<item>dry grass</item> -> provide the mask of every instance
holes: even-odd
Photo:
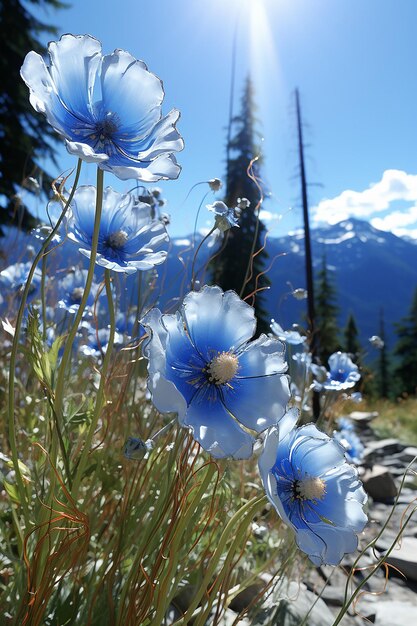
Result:
[[[417,445],[417,397],[409,397],[407,398],[400,398],[394,401],[383,399],[372,401],[365,401],[357,408],[362,411],[377,411],[380,415],[371,423],[378,435],[382,437],[394,437],[410,445]]]

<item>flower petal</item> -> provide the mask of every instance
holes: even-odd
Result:
[[[189,427],[193,431],[193,436],[207,452],[216,458],[232,457],[235,459],[246,459],[251,457],[253,448],[254,438],[242,429],[221,405],[220,403],[209,405],[203,410],[193,402],[188,410],[184,420],[184,425]]]
[[[76,142],[65,140],[65,144],[67,149],[69,153],[74,155],[88,163],[94,163],[101,164],[106,162],[109,158],[108,154],[102,153],[96,153],[92,147],[85,143],[80,142]]]
[[[168,334],[162,323],[161,316],[161,312],[157,309],[153,309],[140,321],[149,333],[150,330],[150,337],[143,345],[143,353],[148,360],[148,388],[152,396],[152,400],[158,410],[162,412],[173,412],[177,413],[180,424],[183,424],[183,419],[187,409],[187,404],[185,399],[173,383],[164,377],[164,373],[166,369],[166,347]]]
[[[148,70],[145,63],[136,59],[128,52],[119,49],[110,54],[103,57],[101,72],[102,105],[106,112],[110,111],[115,114],[120,121],[120,126],[114,137],[116,142],[121,138],[126,137],[126,141],[129,143],[147,135],[152,128],[159,120],[161,116],[160,106],[164,97],[164,93],[161,80]]]
[[[191,292],[185,297],[183,305],[183,316],[192,342],[207,361],[211,360],[214,352],[236,350],[244,342],[250,339],[255,331],[256,322],[253,308],[241,300],[235,292],[231,291],[224,292],[218,287],[204,286],[200,292]]]
[[[71,113],[83,120],[91,120],[92,112],[92,97],[95,79],[101,60],[102,52],[101,43],[90,35],[78,36],[66,34],[57,42],[50,42],[48,50],[51,58],[50,73],[60,99]]]

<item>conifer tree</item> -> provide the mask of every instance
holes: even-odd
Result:
[[[270,283],[266,275],[261,273],[266,269],[267,252],[264,248],[266,229],[263,223],[259,220],[257,206],[259,201],[260,193],[255,183],[248,175],[247,170],[251,160],[259,154],[259,144],[260,138],[256,128],[254,93],[251,79],[247,77],[241,102],[241,112],[232,121],[232,134],[228,148],[229,159],[227,163],[225,204],[230,207],[236,207],[238,198],[245,198],[250,201],[250,206],[241,210],[239,218],[239,227],[235,227],[226,232],[227,241],[220,254],[216,256],[211,265],[212,281],[224,290],[233,289],[244,298],[256,290],[267,287]],[[257,322],[257,334],[270,332],[270,319],[266,312],[261,290],[253,300],[249,298],[247,303],[254,305]],[[253,166],[254,176],[259,182],[261,158]]]
[[[0,235],[2,235],[1,225],[15,224],[25,229],[31,228],[37,223],[19,196],[19,188],[32,193],[41,193],[48,194],[50,190],[51,177],[46,174],[40,165],[41,159],[54,156],[53,140],[56,135],[44,117],[36,113],[30,104],[28,90],[20,76],[20,71],[25,55],[32,50],[44,55],[45,49],[39,40],[39,36],[46,33],[52,35],[56,34],[55,29],[41,22],[30,12],[28,5],[39,6],[49,6],[56,9],[66,6],[58,0],[28,0],[24,2],[17,0],[1,0],[0,5],[0,36],[2,43],[2,53],[0,57],[0,74],[2,78],[0,85]]]
[[[327,268],[325,255],[323,255],[322,262],[322,266],[318,274],[315,290],[316,329],[318,341],[318,355],[322,363],[326,364],[329,356],[339,349],[340,344],[338,336],[338,328],[337,317],[338,311],[336,290],[330,278]]]
[[[396,374],[401,387],[401,391],[410,394],[416,394],[417,390],[417,288],[412,300],[409,314],[403,318],[396,326],[396,332],[399,338],[395,348],[395,353],[398,358],[399,363],[396,369]]]
[[[346,326],[344,330],[344,350],[348,353],[352,355],[356,361],[359,355],[361,347],[358,339],[358,335],[359,335],[356,323],[352,312],[351,314],[350,312]]]

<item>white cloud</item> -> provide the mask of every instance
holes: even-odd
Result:
[[[370,220],[371,225],[380,230],[393,232],[396,234],[405,230],[404,227],[416,224],[417,226],[417,205],[413,205],[413,206],[403,211],[395,211],[383,217],[375,217]]]
[[[281,220],[282,219],[282,215],[263,209],[261,209],[260,212],[259,216],[262,221],[266,223],[277,222]]]
[[[329,224],[333,224],[351,217],[362,219],[373,218],[371,222],[375,227],[394,232],[394,227],[410,225],[417,221],[417,209],[414,205],[417,201],[417,175],[408,174],[400,170],[389,169],[385,171],[380,181],[372,184],[366,189],[362,191],[346,190],[335,198],[322,200],[312,211],[313,220],[316,224],[324,222]],[[398,201],[409,202],[414,204],[403,211],[394,211],[389,215],[377,218],[376,214],[388,211],[392,203]],[[380,219],[379,226],[374,222]],[[381,224],[385,224],[385,228],[381,228]]]

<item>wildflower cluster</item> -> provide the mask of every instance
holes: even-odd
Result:
[[[94,463],[88,466],[95,436],[104,420],[120,423],[129,411],[145,416],[150,433],[160,417],[147,400],[161,413],[176,416],[148,439],[124,434],[123,456],[141,466],[151,458],[148,471],[131,475],[134,493],[156,478],[149,491],[153,504],[141,503],[140,513],[133,507],[135,526],[142,516],[151,529],[142,545],[166,546],[156,535],[166,512],[166,537],[174,537],[166,581],[174,581],[182,533],[191,519],[197,529],[192,537],[194,547],[201,536],[199,513],[217,464],[210,460],[201,466],[189,460],[200,447],[215,459],[247,460],[257,453],[260,478],[266,494],[256,505],[270,501],[283,521],[294,531],[298,547],[316,564],[338,564],[346,553],[354,551],[367,519],[362,507],[367,500],[354,465],[361,451],[352,434],[341,432],[332,438],[312,424],[297,427],[300,411],[308,411],[310,390],[333,395],[352,389],[361,374],[348,355],[337,352],[330,357],[328,370],[312,362],[306,335],[298,326],[287,332],[273,320],[270,334],[256,338],[255,310],[232,290],[224,292],[217,286],[204,285],[197,291],[193,275],[190,292],[182,299],[175,313],[166,313],[153,306],[152,277],[169,255],[168,216],[160,211],[164,203],[159,189],[140,187],[122,194],[103,184],[104,170],[120,178],[146,182],[176,178],[181,170],[174,156],[184,145],[175,125],[180,113],[174,109],[163,118],[161,108],[164,95],[161,81],[142,63],[121,49],[103,56],[100,43],[91,36],[66,35],[49,45],[50,66],[35,51],[28,54],[20,72],[30,91],[30,101],[64,140],[69,153],[97,166],[97,186],[76,184],[67,192],[63,183],[48,207],[52,227],[33,263],[15,263],[0,273],[0,310],[2,317],[15,311],[15,328],[8,321],[7,330],[13,337],[9,383],[9,427],[15,480],[14,503],[20,503],[29,533],[32,500],[27,496],[28,490],[17,447],[14,398],[16,362],[22,327],[27,327],[34,344],[26,353],[42,390],[49,417],[46,440],[53,479],[41,483],[51,485],[37,531],[46,525],[70,537],[76,523],[87,525],[78,501],[83,482],[93,470],[102,477],[105,467],[98,442]],[[241,197],[233,209],[218,200],[207,207],[215,216],[214,228],[223,232],[238,225],[239,216],[251,203]],[[163,459],[154,453],[156,438],[166,434],[175,422],[180,426],[168,451],[175,461],[165,472],[177,490],[173,495],[161,483],[164,476]],[[145,574],[137,589],[144,589],[151,579],[158,594],[157,575],[140,553],[131,574]],[[132,355],[122,376],[128,390],[133,379],[132,398],[112,393],[119,380],[120,349]],[[64,255],[78,260],[66,268],[52,265],[51,244],[66,246]],[[46,542],[42,536],[30,593],[37,603],[37,567],[48,562]],[[213,571],[191,606],[195,608],[215,578],[213,569],[223,558],[219,550],[212,550]],[[76,389],[66,395],[67,377],[78,369],[81,385],[89,383],[88,393]],[[239,523],[257,509],[250,501],[235,515]],[[147,390],[140,383],[143,356],[147,362]],[[155,623],[162,623],[164,604],[156,605]],[[63,511],[52,522],[44,520],[54,511],[57,502]],[[247,527],[241,526],[232,544],[235,550]],[[221,187],[220,179],[211,179],[208,186],[216,192]],[[157,516],[151,518],[162,497],[168,498]],[[67,528],[52,526],[62,518],[72,523]],[[223,535],[228,541],[234,527],[229,521]],[[140,277],[133,290],[127,281],[131,275]],[[184,520],[175,520],[175,510],[184,511]],[[195,477],[199,471],[208,471],[200,483]],[[128,614],[139,611],[136,598]],[[48,261],[53,276],[45,282]],[[24,316],[26,302],[36,307]],[[119,560],[125,569],[133,556]],[[97,499],[98,489],[92,489],[88,497]],[[61,554],[52,541],[52,555]],[[59,499],[54,491],[58,484],[62,492]],[[76,441],[70,428],[79,428]],[[165,554],[154,562],[165,564]],[[27,549],[20,535],[20,549]],[[78,536],[90,539],[87,531]],[[88,269],[81,267],[87,257]],[[107,507],[104,495],[100,506]],[[175,532],[168,532],[175,521]],[[186,444],[184,433],[191,434]]]

